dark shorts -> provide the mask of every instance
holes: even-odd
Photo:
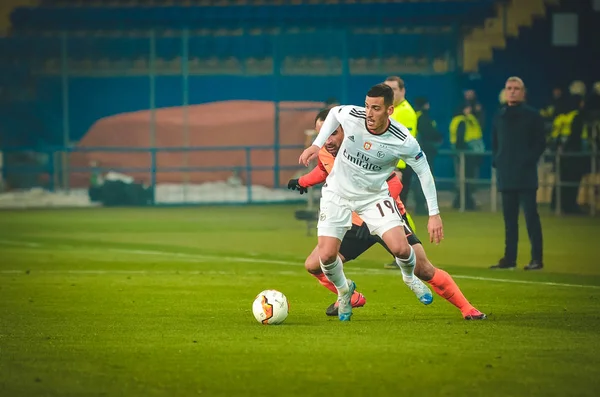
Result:
[[[351,229],[346,233],[342,241],[340,249],[340,254],[348,261],[355,259],[368,250],[373,245],[377,243],[381,245],[385,249],[390,252],[383,240],[378,236],[372,235],[366,240],[357,238],[356,234],[359,227],[353,224]],[[415,234],[413,233],[408,225],[408,220],[404,214],[403,217],[405,224],[405,231],[409,245],[421,244],[421,242]]]

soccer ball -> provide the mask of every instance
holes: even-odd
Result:
[[[264,290],[257,295],[252,306],[254,316],[258,322],[267,325],[271,325],[280,324],[287,318],[289,310],[289,304],[285,295],[277,290]]]

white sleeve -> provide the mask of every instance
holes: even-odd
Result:
[[[319,133],[312,143],[320,148],[324,145],[327,140],[340,125],[342,121],[352,107],[353,106],[336,106],[331,108],[323,124]]]
[[[405,161],[413,170],[418,177],[422,188],[423,193],[427,202],[429,212],[429,216],[440,214],[437,197],[437,193],[434,179],[429,166],[426,156],[421,149],[416,139],[409,135],[402,150],[401,159]]]

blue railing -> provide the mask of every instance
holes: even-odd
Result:
[[[294,201],[301,198],[292,194],[285,200],[257,200],[253,195],[253,173],[264,171],[272,171],[277,174],[281,171],[308,171],[303,167],[297,164],[296,160],[302,149],[303,145],[281,145],[279,150],[294,150],[294,155],[290,162],[284,165],[263,166],[253,165],[252,153],[268,150],[277,153],[275,145],[260,146],[192,147],[133,148],[129,147],[91,147],[81,148],[75,147],[63,148],[59,147],[38,149],[32,148],[13,148],[1,150],[7,158],[13,153],[34,153],[43,154],[48,160],[45,164],[29,165],[0,165],[0,172],[5,178],[30,176],[43,174],[47,176],[47,183],[43,187],[49,190],[68,187],[69,176],[73,173],[93,173],[113,171],[124,173],[150,173],[152,182],[151,186],[155,189],[157,182],[156,173],[182,172],[187,173],[198,172],[243,171],[245,178],[246,201],[226,201],[231,203],[242,204],[289,201]],[[596,215],[597,204],[600,200],[600,182],[598,171],[599,156],[595,148],[591,151],[576,153],[547,152],[543,155],[538,168],[540,188],[538,202],[549,203],[551,194],[549,190],[554,188],[556,203],[555,211],[557,215],[561,213],[562,192],[566,188],[576,189],[581,186],[589,192],[586,196],[586,203],[592,216]],[[435,178],[438,191],[455,191],[459,211],[465,211],[468,197],[472,195],[474,190],[481,190],[488,198],[489,210],[495,213],[498,209],[498,193],[495,170],[490,168],[489,161],[482,162],[475,172],[467,171],[467,158],[473,155],[482,160],[491,158],[492,152],[474,153],[451,150],[440,150],[438,157],[437,168],[451,168],[450,172],[440,173]],[[158,164],[157,155],[161,153],[188,152],[209,152],[244,151],[244,164],[199,167],[194,166],[163,167]],[[146,167],[129,167],[73,166],[68,163],[68,154],[79,153],[100,153],[98,152],[145,153],[150,154],[150,165]],[[589,166],[582,180],[561,180],[563,162],[569,158],[589,159]],[[223,204],[225,201],[202,201],[203,204]],[[187,204],[199,202],[185,200]],[[284,187],[276,185],[275,188]]]
[[[269,145],[255,146],[222,146],[156,147],[58,147],[36,148],[15,147],[2,149],[4,156],[4,165],[0,165],[0,173],[7,180],[15,179],[26,182],[29,177],[44,175],[45,177],[40,186],[31,186],[31,180],[26,187],[43,187],[51,191],[61,188],[67,190],[71,187],[69,182],[72,173],[85,174],[113,172],[149,175],[149,185],[154,187],[158,184],[157,173],[169,173],[218,172],[222,171],[235,172],[243,172],[248,204],[255,202],[252,189],[254,179],[253,174],[262,171],[272,171],[275,177],[270,179],[269,184],[278,183],[273,188],[279,188],[279,172],[299,170],[304,168],[294,161],[282,165],[280,158],[282,150],[294,150],[294,158],[299,157],[304,145],[285,145],[277,146]],[[160,166],[157,156],[162,153],[190,153],[193,152],[244,152],[244,164],[239,164],[208,166]],[[68,155],[76,153],[147,153],[149,157],[148,166],[84,166],[71,164]],[[261,151],[273,151],[272,165],[253,165],[252,154]],[[29,158],[38,157],[37,164],[15,164],[10,155],[14,153],[36,155]],[[102,162],[102,158],[97,156],[97,160]]]

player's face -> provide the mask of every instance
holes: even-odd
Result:
[[[524,87],[517,81],[507,81],[505,87],[505,93],[508,104],[513,104],[523,102],[525,94]]]
[[[324,146],[328,152],[334,156],[336,156],[338,152],[342,142],[344,138],[344,133],[341,126],[337,128],[327,140]],[[319,133],[324,122],[324,120],[316,120],[315,130]]]
[[[376,133],[382,132],[387,128],[389,120],[389,116],[394,112],[394,105],[385,106],[383,97],[371,97],[367,96],[365,101],[366,119],[366,123],[369,130]]]

